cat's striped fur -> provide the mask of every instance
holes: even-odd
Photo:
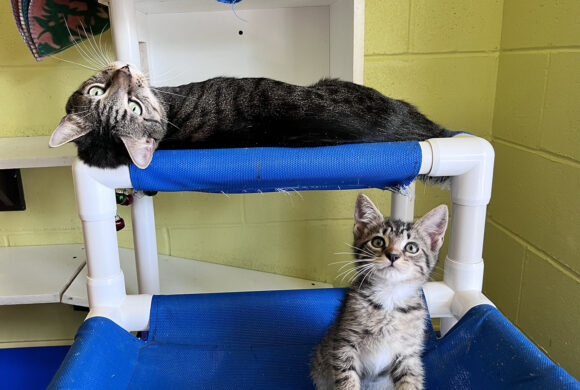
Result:
[[[335,79],[323,79],[309,86],[300,86],[265,78],[235,78],[221,77],[174,87],[152,88],[143,74],[132,65],[116,62],[86,80],[68,99],[65,115],[51,136],[49,146],[56,147],[72,141],[76,143],[79,158],[88,165],[104,168],[114,168],[132,162],[140,168],[147,168],[156,149],[238,148],[243,147],[296,147],[325,146],[355,143],[407,141],[451,136],[449,132],[423,115],[411,104],[388,97],[371,88]]]
[[[318,390],[399,389],[422,389],[424,376],[421,358],[425,326],[426,311],[421,295],[421,287],[427,280],[435,265],[447,225],[448,211],[445,205],[439,206],[414,223],[407,223],[397,220],[385,219],[369,199],[361,193],[357,200],[355,210],[354,243],[358,273],[348,291],[335,321],[325,337],[314,353],[311,364],[312,378]]]

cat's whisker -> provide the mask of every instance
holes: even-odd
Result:
[[[152,87],[150,86],[149,88],[158,92],[181,97],[185,98],[189,97],[187,96],[171,92],[161,90],[158,88]]]
[[[177,130],[181,130],[182,129],[168,120],[163,118],[160,118],[160,120],[166,123],[171,125],[177,129]]]
[[[362,267],[358,267],[358,271],[357,274],[351,277],[348,282],[351,283],[359,277],[363,275],[370,270],[372,270],[374,267],[374,263],[373,265],[372,263]]]
[[[90,33],[96,48],[98,48],[98,52],[100,56],[103,60],[105,64],[105,65],[110,63],[111,62],[109,58],[107,57],[103,51],[101,43],[101,38],[104,31],[107,26],[107,24],[105,24],[105,25],[99,34],[99,41],[97,42],[96,38],[92,30],[92,26],[89,26]]]
[[[162,72],[155,74],[155,84],[165,84],[181,77],[185,72],[182,68],[177,72],[176,73],[176,68],[177,67],[173,66],[168,69]],[[147,75],[149,81],[151,81],[151,74]]]
[[[338,272],[335,278],[335,279],[340,277],[342,276],[346,276],[346,274],[348,274],[352,272],[357,272],[360,270],[356,267],[355,267],[339,272]]]
[[[344,244],[345,244],[353,249],[357,250],[364,254],[372,257],[376,256],[367,249],[363,248],[359,248],[345,242]]]
[[[103,61],[101,57],[100,59],[96,49],[92,43],[83,23],[81,21],[80,25],[84,33],[84,40],[80,42],[85,45],[85,49],[92,54],[93,57],[92,57],[95,62],[99,64],[102,69],[106,65]],[[88,41],[88,46],[87,44]]]
[[[357,272],[355,268],[353,268],[342,274],[342,272],[339,276],[338,274],[335,278],[335,280],[339,278],[340,277],[340,281],[343,282],[344,282],[346,278],[350,276],[349,274],[353,273],[356,274]],[[341,276],[342,275],[342,278]]]
[[[88,55],[78,43],[76,39],[74,37],[70,29],[67,21],[65,16],[63,16],[63,20],[70,37],[74,44],[73,45],[79,54],[91,65],[96,65],[98,69],[99,66],[93,61],[91,59]]]
[[[353,272],[356,274],[357,274],[365,270],[366,268],[371,267],[372,267],[372,264],[368,264],[359,267],[355,267],[344,271],[340,273],[336,276],[336,278],[340,277],[342,274],[342,278],[341,281],[345,281],[344,280],[349,274]]]
[[[329,263],[328,265],[344,263],[345,262],[363,262],[367,260],[359,259],[352,259],[350,260],[340,261]],[[337,254],[350,254],[352,253],[348,253],[344,252],[346,253],[334,253]]]
[[[61,58],[55,55],[52,55],[52,57],[60,61],[66,62],[72,64],[88,69],[95,71],[97,71],[100,69],[95,68],[85,65],[72,61]]]
[[[292,190],[293,192],[294,190],[294,194],[295,193],[299,196],[301,200],[305,200],[304,199],[301,193],[295,189],[293,187]]]
[[[359,288],[363,285],[365,280],[366,280],[369,275],[373,274],[373,273],[377,270],[373,268],[366,272],[366,273],[359,285]]]
[[[357,263],[356,265],[355,262],[351,262],[346,264],[345,264],[340,267],[337,271],[338,272],[339,272],[346,267],[350,265],[354,265],[356,268]]]

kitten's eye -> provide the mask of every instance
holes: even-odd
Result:
[[[385,243],[385,242],[384,238],[380,237],[376,237],[371,240],[371,245],[376,248],[380,248],[384,247]]]
[[[417,253],[419,250],[419,248],[417,244],[413,242],[410,242],[406,244],[404,248],[405,251],[410,253],[413,254]]]
[[[141,115],[142,113],[142,109],[139,103],[138,103],[134,101],[129,101],[129,103],[128,105],[130,110],[136,114],[137,115]]]
[[[98,96],[103,95],[105,91],[104,90],[103,88],[96,86],[94,86],[90,88],[88,92],[90,96]]]

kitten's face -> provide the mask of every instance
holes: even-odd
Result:
[[[439,250],[443,242],[443,238],[447,225],[448,215],[447,206],[443,205],[439,206],[414,223],[408,223],[397,220],[384,218],[367,196],[360,194],[357,200],[355,211],[354,244],[357,259],[362,261],[357,262],[361,281],[366,275],[368,280],[375,278],[382,279],[387,282],[406,282],[422,284],[427,281],[436,263]]]
[[[147,81],[140,71],[133,66],[123,63],[117,62],[110,65],[84,82],[70,97],[66,106],[67,114],[53,133],[49,143],[52,148],[74,140],[79,148],[79,156],[82,158],[81,149],[107,148],[125,150],[124,156],[127,164],[129,161],[128,156],[139,168],[144,168],[150,163],[153,152],[166,132],[163,107],[148,85]],[[115,161],[108,162],[93,162],[92,166],[115,165]],[[84,159],[90,164],[92,155],[88,154]]]

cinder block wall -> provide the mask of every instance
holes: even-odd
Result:
[[[447,128],[470,131],[493,141],[497,155],[493,198],[489,213],[484,254],[486,262],[485,291],[514,323],[570,372],[580,378],[577,363],[580,359],[580,256],[580,217],[580,163],[579,70],[580,60],[579,1],[501,0],[468,1],[460,0],[367,0],[365,31],[365,84],[414,104],[427,115]],[[356,190],[337,193],[312,192],[242,196],[191,194],[161,194],[155,199],[160,252],[335,283],[336,266],[327,265],[343,258],[333,253],[349,250],[343,243],[351,241],[352,211]],[[52,60],[36,64],[24,46],[12,22],[10,5],[0,2],[0,102],[0,112],[3,118],[2,137],[50,134],[62,114],[66,97],[91,71]],[[0,215],[0,245],[26,245],[82,242],[82,234],[76,214],[69,169],[24,169],[23,175],[28,211]],[[62,305],[0,307],[0,342],[7,346],[33,340],[53,343],[71,338],[83,316]],[[416,215],[448,199],[448,192],[418,185]],[[389,193],[368,191],[381,208],[388,213]],[[131,246],[131,225],[119,234],[121,246]],[[119,210],[128,222],[128,208]],[[67,59],[80,60],[71,50]]]
[[[507,316],[530,338],[573,375],[580,379],[580,8],[580,1],[509,0],[504,2],[503,22],[493,126],[493,137],[496,156],[493,197],[489,210],[484,257],[486,261],[485,291]]]
[[[366,0],[365,25],[365,84],[374,88],[389,96],[408,101],[434,121],[451,130],[463,130],[491,140],[502,20],[502,1],[479,1],[449,0],[442,1],[418,0]],[[417,183],[417,199],[415,213],[417,217],[440,203],[449,203],[449,192]],[[443,262],[447,249],[445,244],[434,278],[441,279]]]

